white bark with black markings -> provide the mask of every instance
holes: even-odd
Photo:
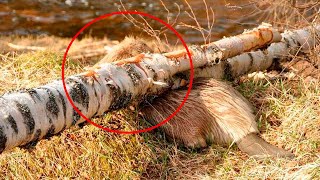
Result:
[[[174,75],[190,69],[189,62],[187,56],[176,57],[179,53],[155,54],[145,54],[141,62],[137,64],[126,64],[119,66],[114,63],[110,64],[109,63],[103,64],[95,69],[95,76],[88,76],[88,72],[69,77],[65,80],[68,92],[75,104],[81,112],[89,118],[97,115],[101,115],[108,111],[119,109],[136,100],[142,100],[145,96],[158,94],[174,85],[173,80]],[[85,121],[72,107],[68,101],[64,92],[61,79],[45,85],[35,88],[8,93],[0,97],[0,152],[18,146],[24,145],[26,146],[35,144],[38,140],[45,137],[49,137],[62,131],[67,128]],[[193,64],[195,68],[203,67],[209,64],[223,64],[224,60],[232,56],[237,55],[255,48],[264,46],[268,43],[276,42],[280,40],[280,33],[269,27],[262,26],[262,27],[231,38],[226,38],[211,44],[203,46],[195,46],[189,47],[193,55]]]
[[[240,55],[230,58],[218,64],[210,65],[206,65],[202,67],[194,69],[194,77],[209,77],[219,79],[232,79],[240,76],[246,74],[254,72],[268,69],[274,62],[278,61],[285,60],[295,55],[299,52],[307,52],[315,48],[315,46],[320,44],[320,26],[315,26],[313,27],[308,27],[303,29],[291,31],[287,31],[281,34],[282,38],[281,42],[276,42],[265,48],[250,52],[240,54]],[[189,70],[183,73],[185,77],[189,77]]]

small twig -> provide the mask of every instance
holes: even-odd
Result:
[[[177,23],[177,21],[181,13],[181,11],[180,6],[176,3],[173,4],[177,7],[178,12],[175,18],[172,23],[170,23],[169,12],[167,15],[167,21],[169,22],[166,22],[172,26],[175,26]],[[165,26],[164,26],[160,28],[160,32],[159,35],[163,34],[169,29]],[[167,9],[168,9],[164,3],[162,4],[166,10]]]
[[[162,0],[160,0],[161,5],[164,7],[167,12],[167,22],[170,23],[170,19],[169,16],[170,12]]]
[[[7,43],[8,46],[14,49],[19,50],[25,50],[38,51],[42,51],[47,49],[44,47],[32,46],[28,46],[16,45],[11,43]]]
[[[211,42],[211,35],[214,23],[214,12],[212,8],[210,7],[208,7],[206,0],[203,0],[203,5],[204,3],[207,19],[207,28],[203,28],[200,24],[191,6],[188,2],[187,0],[184,0],[188,7],[190,11],[190,13],[186,11],[185,12],[196,24],[195,26],[184,23],[180,23],[180,25],[185,27],[194,29],[200,32],[205,44],[207,44]],[[212,15],[212,23],[210,20],[210,12]]]
[[[136,27],[141,30],[148,34],[150,36],[156,39],[159,44],[163,44],[160,38],[163,35],[167,44],[165,45],[168,47],[169,47],[168,36],[167,38],[166,31],[168,31],[168,28],[165,26],[160,27],[159,30],[155,30],[147,20],[143,16],[139,15],[138,15],[141,19],[143,22],[140,21],[135,18],[131,15],[130,14],[128,15],[124,15],[124,17]],[[170,12],[168,8],[162,0],[160,0],[161,3],[167,13],[167,23],[171,25],[171,26],[175,26],[177,22],[177,20],[179,16],[181,11],[179,5],[176,3],[173,4],[178,8],[178,12],[174,20],[172,21],[170,18]],[[120,4],[121,6],[119,9],[121,8],[126,11],[127,11],[127,9],[123,3],[122,0],[120,0]]]
[[[104,48],[100,48],[98,49],[97,49],[85,51],[78,52],[76,51],[70,54],[72,55],[68,56],[71,58],[69,59],[74,59],[91,58],[96,57],[103,56],[107,54],[107,52]]]

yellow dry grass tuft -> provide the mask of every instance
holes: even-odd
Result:
[[[157,131],[135,135],[119,135],[106,132],[89,125],[80,128],[76,127],[64,131],[61,135],[55,136],[48,140],[41,140],[34,148],[29,150],[17,148],[0,155],[0,178],[32,179],[37,178],[61,178],[66,177],[86,179],[99,179],[103,178],[118,179],[154,179],[158,178],[167,179],[237,179],[259,178],[268,179],[297,178],[302,177],[307,179],[320,178],[320,128],[320,112],[319,108],[320,98],[319,81],[306,81],[303,77],[292,80],[282,80],[278,78],[269,79],[265,78],[258,81],[245,77],[243,83],[237,87],[255,106],[258,112],[257,117],[262,135],[270,143],[294,152],[296,158],[292,160],[282,159],[274,159],[256,160],[239,151],[236,146],[224,147],[213,145],[206,149],[194,150],[182,148],[175,144],[167,142],[164,134]],[[0,92],[3,93],[11,89],[34,87],[60,77],[60,67],[62,56],[61,52],[52,50],[14,54],[1,54],[1,87]],[[109,127],[131,130],[148,126],[144,121],[137,121],[137,112],[124,110],[109,114],[105,117],[93,120]],[[67,73],[72,74],[82,71],[83,67],[92,63],[68,60]]]
[[[263,138],[273,144],[291,151],[297,156],[293,159],[272,159],[256,160],[239,151],[236,146],[224,147],[213,145],[205,149],[192,150],[179,147],[174,143],[167,142],[164,134],[156,130],[152,132],[134,135],[119,135],[106,132],[90,125],[71,128],[48,140],[42,140],[32,149],[24,149],[16,148],[10,151],[0,154],[0,179],[38,179],[42,178],[51,179],[73,178],[86,179],[320,179],[320,86],[319,77],[309,78],[295,72],[297,76],[293,79],[288,78],[282,79],[284,74],[270,78],[264,77],[258,81],[253,78],[244,77],[243,83],[237,85],[237,89],[254,104],[257,110],[257,119]],[[44,37],[1,37],[0,46],[3,47],[0,56],[0,66],[1,70],[0,79],[0,90],[1,94],[13,89],[35,87],[60,77],[62,54],[68,40],[60,38],[42,36]],[[270,19],[280,26],[295,27],[297,21],[303,20],[303,25],[309,24],[307,19],[303,16],[300,3],[296,8],[291,5],[297,1],[270,1],[255,1],[262,15],[262,20]],[[135,112],[124,110],[109,114],[102,118],[96,118],[95,121],[113,128],[118,128],[130,130],[148,126]],[[52,47],[42,51],[33,52],[20,51],[14,54],[3,41],[25,46]],[[67,67],[67,75],[83,71],[83,67],[96,63],[91,62],[68,60]],[[319,68],[320,60],[318,51],[314,51],[310,57],[302,57],[305,61],[310,62]],[[95,42],[93,38],[88,38],[73,46],[81,50],[89,42]],[[283,19],[283,9],[293,12],[288,15]],[[314,14],[313,19],[319,21],[318,14]],[[313,3],[304,9],[314,8]],[[320,5],[316,0],[314,5]]]

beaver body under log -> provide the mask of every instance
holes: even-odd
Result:
[[[239,149],[251,155],[262,155],[284,157],[293,157],[293,154],[268,143],[259,136],[259,132],[253,111],[252,105],[238,92],[229,85],[224,82],[212,79],[199,78],[194,80],[193,88],[188,99],[178,114],[160,128],[168,135],[168,137],[188,147],[194,148],[199,147],[204,147],[213,142],[222,145],[230,144],[234,142],[238,145]],[[178,107],[185,97],[187,89],[181,89],[179,90],[171,91],[164,94],[160,97],[155,99],[150,105],[142,107],[141,111],[146,119],[153,124],[157,124],[162,121],[172,113]],[[149,42],[139,38],[130,37],[126,37],[124,41],[114,47],[114,49],[105,56],[99,63],[113,62],[138,55],[141,53],[154,52],[154,50],[150,47]]]

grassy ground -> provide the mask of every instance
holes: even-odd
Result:
[[[71,177],[85,179],[155,179],[159,178],[164,179],[273,179],[320,179],[320,94],[319,71],[316,67],[320,64],[317,50],[312,56],[304,58],[289,66],[289,72],[283,73],[269,73],[262,76],[258,74],[250,78],[244,76],[240,80],[240,84],[236,83],[236,88],[250,100],[257,109],[257,120],[264,139],[273,144],[293,152],[296,156],[293,160],[281,159],[272,159],[256,160],[239,151],[236,146],[224,147],[213,145],[205,149],[195,150],[180,148],[174,143],[167,142],[163,133],[156,131],[135,135],[121,135],[109,133],[90,125],[66,130],[60,136],[55,136],[48,140],[42,140],[32,149],[24,149],[16,148],[0,155],[0,179],[11,179],[15,178],[24,179],[54,178]],[[60,77],[62,55],[62,51],[68,40],[51,37],[28,37],[24,38],[14,37],[3,37],[1,42],[2,52],[0,56],[0,66],[1,70],[0,79],[0,94],[12,89],[34,87]],[[124,110],[110,114],[101,121],[106,122],[111,118],[117,126],[122,126],[129,131],[141,126],[134,119],[139,116],[133,112],[129,113]],[[8,48],[5,42],[11,42],[19,44],[47,47],[44,51],[28,52],[21,50],[14,53],[12,49]],[[95,60],[87,62],[71,60],[67,62],[67,75],[82,71],[83,67],[94,64]],[[93,39],[89,38],[77,43],[74,47],[80,47]],[[297,62],[301,62],[305,60],[304,66],[297,68]],[[106,42],[111,45],[116,42]],[[47,43],[41,44],[45,39]],[[307,71],[307,68],[315,68]]]

